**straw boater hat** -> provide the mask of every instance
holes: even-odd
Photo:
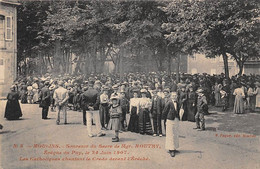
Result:
[[[198,88],[197,93],[203,93],[203,89],[199,89]]]
[[[147,90],[145,89],[141,89],[141,91],[139,92],[143,93],[147,93]]]
[[[126,92],[123,88],[122,90],[121,88],[120,93],[126,93]]]
[[[112,88],[113,90],[117,90],[118,89],[118,85],[114,85]]]
[[[103,90],[106,91],[110,90],[109,89],[109,87],[107,86],[103,86]]]
[[[158,91],[159,90],[156,89],[152,90],[152,93],[157,93]]]

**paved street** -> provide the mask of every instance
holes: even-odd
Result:
[[[204,169],[208,168],[247,169],[255,169],[260,168],[260,128],[259,124],[260,118],[260,114],[252,113],[236,116],[229,112],[222,113],[216,110],[212,110],[210,115],[206,116],[206,131],[202,132],[192,130],[195,124],[190,122],[180,122],[180,152],[173,159],[164,148],[165,137],[154,137],[132,133],[130,132],[120,133],[120,143],[112,143],[113,131],[107,131],[105,137],[101,138],[97,137],[91,138],[87,136],[87,127],[82,125],[82,112],[68,111],[68,125],[62,124],[58,126],[55,124],[56,112],[49,112],[50,120],[41,120],[41,111],[37,105],[30,105],[26,104],[22,105],[23,116],[21,120],[13,121],[6,121],[3,116],[6,101],[1,100],[0,103],[0,122],[5,128],[0,131],[1,155],[1,161],[0,166],[4,169],[48,169],[62,168],[67,169],[90,168],[132,168],[136,169],[149,168],[153,169],[166,168],[173,169],[178,168],[199,168]],[[51,161],[39,160],[40,158],[56,160],[55,158],[64,159],[67,161]],[[112,148],[108,146],[118,146],[118,148]],[[52,145],[54,148],[47,147]],[[93,145],[98,147],[94,149]]]

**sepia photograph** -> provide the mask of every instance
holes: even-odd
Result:
[[[0,0],[0,169],[85,169],[89,168],[104,169],[260,169],[260,0],[254,0]]]

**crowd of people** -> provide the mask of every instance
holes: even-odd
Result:
[[[67,110],[80,111],[83,113],[83,124],[87,126],[88,134],[90,137],[99,136],[105,136],[105,130],[115,130],[115,137],[111,139],[114,142],[119,142],[119,132],[129,131],[137,133],[162,137],[166,135],[166,150],[167,148],[173,158],[179,145],[178,140],[178,120],[196,122],[196,129],[202,131],[206,129],[204,115],[208,114],[208,110],[209,106],[222,107],[222,111],[226,111],[231,108],[235,114],[240,114],[248,110],[252,112],[260,108],[260,75],[252,75],[234,76],[229,79],[225,78],[224,74],[217,75],[201,74],[190,75],[188,74],[181,74],[178,81],[176,74],[169,75],[165,72],[151,72],[149,73],[129,73],[122,76],[115,74],[111,74],[107,75],[103,74],[79,75],[75,76],[67,75],[62,75],[55,76],[51,74],[47,74],[43,76],[34,76],[22,77],[15,81],[7,98],[8,99],[5,112],[5,118],[12,120],[17,119],[23,115],[18,100],[20,98],[22,104],[38,104],[42,109],[42,119],[48,119],[49,106],[51,111],[57,111],[57,117],[56,124],[60,125],[60,113],[63,113],[64,124],[67,124]],[[92,126],[94,122],[98,132],[96,134],[92,133]],[[130,121],[127,120],[126,114],[130,114]]]

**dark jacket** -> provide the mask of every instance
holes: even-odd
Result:
[[[94,107],[94,110],[99,110],[99,105],[100,101],[99,92],[93,88],[89,88],[88,90],[83,93],[81,99],[82,109],[87,110],[89,110],[88,106]]]
[[[166,99],[165,104],[165,106],[163,110],[162,116],[165,120],[166,117],[168,120],[174,120],[176,118],[180,119],[179,114],[179,110],[178,106],[179,108],[178,104],[176,105],[177,109],[177,110],[175,109],[173,101],[170,99]]]
[[[152,105],[151,112],[153,116],[157,114],[162,114],[163,106],[163,102],[161,97],[157,96],[156,97],[155,99],[153,96],[152,101]]]
[[[122,109],[123,110],[127,112],[128,114],[129,110],[129,101],[125,96],[124,98],[120,98],[120,101],[119,102]]]
[[[51,101],[50,92],[48,88],[48,86],[47,88],[46,86],[42,88],[40,94],[40,106],[42,107],[46,107],[50,106]]]

